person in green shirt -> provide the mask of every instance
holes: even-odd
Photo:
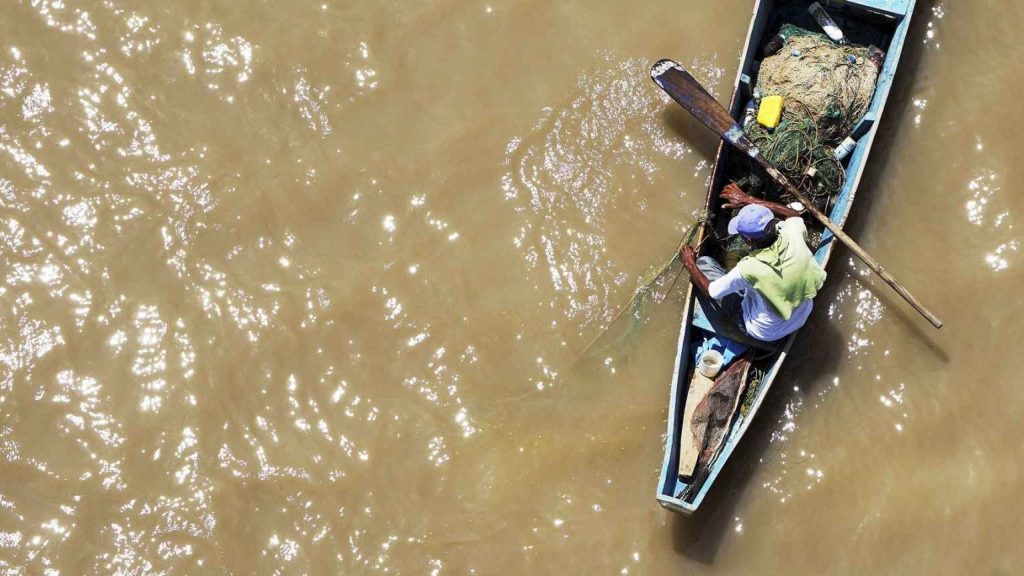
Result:
[[[813,299],[823,284],[826,276],[807,244],[807,229],[798,211],[786,206],[755,198],[745,193],[736,184],[729,184],[720,195],[726,202],[723,208],[740,208],[739,213],[728,223],[729,234],[738,234],[754,250],[728,272],[715,259],[705,256],[698,259],[693,247],[685,247],[681,253],[682,262],[703,299],[702,307],[718,308],[719,312],[736,320],[738,328],[747,335],[761,341],[772,342],[791,334],[804,324],[813,307]]]

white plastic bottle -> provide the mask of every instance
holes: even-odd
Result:
[[[808,10],[830,39],[839,44],[846,44],[847,41],[842,31],[827,12],[817,1],[808,6]]]

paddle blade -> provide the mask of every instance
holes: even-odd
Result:
[[[676,62],[664,58],[651,67],[651,77],[656,84],[700,121],[730,143],[749,154],[752,144],[739,125],[729,114],[703,87],[698,81]]]

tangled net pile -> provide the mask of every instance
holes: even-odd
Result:
[[[764,59],[759,70],[757,88],[760,95],[783,95],[784,110],[780,124],[771,131],[756,123],[746,126],[746,132],[770,162],[781,170],[796,186],[814,199],[819,209],[824,211],[845,183],[845,170],[834,154],[835,145],[847,137],[869,108],[879,69],[870,59],[870,49],[862,46],[836,44],[823,35],[785,24],[778,33],[786,40],[778,52]],[[755,162],[737,162],[731,172],[732,180],[749,193],[776,201],[794,201]]]
[[[788,107],[794,102],[799,102],[801,106],[816,121],[822,142],[835,144],[847,136],[867,111],[873,95],[879,69],[869,58],[869,48],[855,45],[837,45],[824,36],[787,24],[780,29],[780,35],[786,38],[783,48],[777,53],[764,59],[759,72],[758,86],[765,95],[782,95]]]
[[[786,110],[780,123],[772,132],[756,123],[747,128],[747,134],[758,147],[766,159],[781,170],[800,190],[812,197],[825,199],[841,190],[845,179],[845,170],[835,155],[832,146],[824,139],[811,111],[799,101],[793,100],[786,104]],[[770,195],[788,201],[792,201],[766,173],[759,169],[748,171],[746,175],[737,181],[741,188],[750,191],[771,191]]]

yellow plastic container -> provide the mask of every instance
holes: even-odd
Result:
[[[761,101],[757,116],[758,123],[770,129],[777,127],[780,121],[783,107],[783,96],[765,96]]]

